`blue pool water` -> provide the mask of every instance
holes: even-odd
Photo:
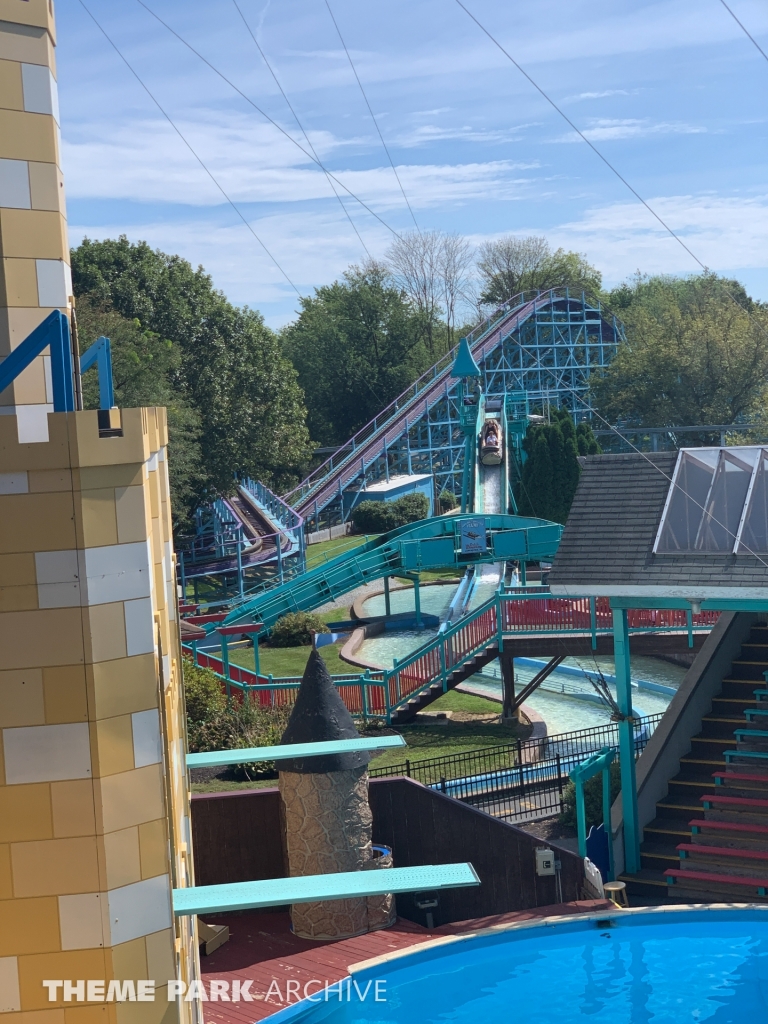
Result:
[[[592,920],[545,925],[457,942],[400,958],[353,974],[357,989],[343,990],[343,1002],[335,992],[313,1005],[304,1003],[287,1008],[272,1018],[276,1023],[289,1020],[309,1024],[504,1024],[697,1024],[760,1024],[768,1020],[768,910],[706,910],[701,911],[619,912],[607,924]],[[379,981],[379,1002],[374,999],[374,980]]]

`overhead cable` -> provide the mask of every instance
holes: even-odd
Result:
[[[762,48],[740,20],[729,5],[724,0],[720,0],[721,4],[728,12],[744,33],[750,40],[766,61],[768,61],[768,54]]]
[[[323,171],[353,199],[375,218],[392,234],[399,237],[397,232],[377,213],[353,192],[329,170],[324,166],[320,160],[297,141],[285,129],[257,104],[203,55],[155,12],[142,0],[135,0],[144,9],[180,42],[204,63],[220,78],[236,92],[267,121],[271,124],[307,157]]]
[[[390,164],[402,195],[417,231],[420,231],[418,224],[392,157],[364,88],[330,5],[329,0],[324,0],[338,36],[345,53],[366,105]]]
[[[515,59],[509,52],[464,4],[461,0],[454,0],[458,5],[487,37],[529,82],[546,101],[566,122],[580,138],[624,185],[678,244],[682,247],[704,272],[708,273],[709,269],[670,226],[637,191],[621,173],[575,124],[562,109]],[[764,335],[768,336],[768,332],[735,297],[728,289],[724,287],[723,292],[733,303],[753,321]]]
[[[295,292],[301,298],[301,293],[289,276],[244,215],[182,132],[171,116],[164,108],[114,41],[83,1],[79,0],[81,5],[99,30],[165,118],[214,184]]]
[[[319,163],[317,153],[308,135],[265,53],[244,14],[237,0],[232,0],[237,11],[275,83],[314,156]],[[327,171],[323,168],[328,183],[359,241],[369,259],[371,259],[371,255],[360,233]]]

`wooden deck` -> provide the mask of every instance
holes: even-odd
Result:
[[[316,942],[299,939],[291,933],[289,915],[285,912],[250,912],[206,916],[205,920],[217,924],[227,924],[230,929],[230,940],[207,957],[201,957],[203,979],[207,991],[212,980],[251,982],[252,1001],[205,1003],[205,1024],[254,1024],[302,997],[304,986],[311,981],[317,982],[309,991],[313,992],[326,983],[333,984],[346,977],[350,965],[415,945],[440,936],[466,933],[497,925],[541,917],[615,909],[612,903],[603,900],[564,904],[450,924],[430,931],[407,920],[399,919],[393,928],[338,942]],[[288,998],[287,982],[296,996]],[[273,993],[267,998],[271,985]]]

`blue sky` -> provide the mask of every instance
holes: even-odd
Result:
[[[768,65],[717,0],[539,0],[533,3],[468,0],[466,4],[711,269],[742,279],[754,296],[768,300],[768,181],[766,177]],[[420,227],[459,232],[476,244],[505,233],[545,235],[552,243],[585,252],[612,286],[636,271],[688,273],[698,268],[452,0],[330,0]],[[297,295],[75,0],[58,0],[58,73],[62,115],[63,158],[71,242],[125,234],[203,265],[231,300],[260,309],[273,327],[295,318]],[[320,169],[133,0],[84,0],[303,294],[334,279],[366,254]],[[238,0],[323,163],[396,232],[414,225],[323,0]],[[303,145],[307,146],[231,0],[146,0],[147,4]],[[381,256],[392,238],[389,230],[350,198],[346,205],[370,253]],[[733,9],[765,49],[768,45],[768,8],[762,0],[732,0]]]

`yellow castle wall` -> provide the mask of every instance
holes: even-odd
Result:
[[[122,410],[123,437],[99,437],[96,411],[49,415],[49,441],[19,444],[14,416],[0,416],[0,876],[0,1012],[18,1024],[156,1024],[195,1024],[200,1009],[193,1003],[167,1001],[167,980],[200,977],[194,919],[172,919],[170,888],[193,884],[183,708],[166,454],[167,436],[164,409]],[[154,979],[158,986],[154,1002],[92,1002],[49,1002],[43,979]]]
[[[59,156],[59,119],[56,78],[54,14],[52,0],[0,0],[0,359],[8,355],[56,307],[68,313],[72,291],[63,184]],[[47,415],[52,409],[49,357],[43,353],[0,396],[0,414],[16,414],[20,440],[44,441]]]

